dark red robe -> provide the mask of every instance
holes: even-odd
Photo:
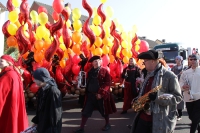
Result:
[[[3,133],[20,133],[20,132],[25,130],[28,126],[28,121],[25,104],[25,100],[23,91],[23,87],[20,75],[13,69],[13,66],[9,66],[11,67],[7,67],[2,70],[0,78],[0,132]]]
[[[124,86],[125,86],[124,91],[124,98],[123,111],[126,111],[131,108],[131,104],[132,100],[136,97],[138,92],[137,91],[136,82],[136,78],[140,76],[139,69],[137,66],[129,66],[127,67],[123,70],[122,77],[125,81]]]
[[[125,85],[124,92],[124,101],[123,99],[124,102],[123,107],[123,111],[126,111],[132,107],[131,103],[134,98],[135,98],[132,88],[131,83],[127,82],[125,82],[124,87]]]
[[[104,111],[105,115],[111,114],[116,112],[117,111],[116,108],[114,100],[112,96],[112,93],[110,92],[111,78],[109,73],[107,69],[102,67],[101,67],[98,74],[98,80],[100,88],[99,87],[98,94],[100,94],[101,95],[103,99]],[[87,94],[87,89],[86,92]],[[84,110],[84,107],[83,108]]]
[[[99,72],[98,77],[100,88],[98,92],[102,97],[104,101],[104,108],[105,114],[111,114],[116,112],[117,111],[116,108],[114,100],[112,96],[112,93],[110,92],[111,78],[111,77],[107,69],[102,67],[101,67]]]

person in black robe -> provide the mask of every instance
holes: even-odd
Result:
[[[130,58],[129,61],[129,65],[123,70],[122,77],[124,79],[123,83],[124,81],[124,97],[123,112],[122,110],[121,114],[126,114],[128,109],[132,108],[131,107],[131,104],[132,100],[136,97],[138,93],[136,85],[136,78],[140,77],[140,70],[136,65],[135,59],[134,58]]]
[[[93,66],[89,72],[88,73],[87,77],[86,94],[85,103],[82,110],[82,117],[81,121],[80,128],[74,131],[74,133],[84,133],[84,127],[89,117],[91,117],[94,110],[97,109],[105,120],[105,125],[102,129],[103,131],[107,131],[110,130],[111,126],[109,120],[109,114],[115,113],[116,111],[116,107],[114,101],[114,100],[110,91],[111,78],[109,73],[107,69],[102,67],[101,66],[101,60],[100,56],[92,56],[94,57],[90,58],[89,62],[91,62]]]
[[[36,115],[32,120],[32,121],[37,127],[37,132],[40,133],[61,133],[62,123],[62,98],[60,90],[58,88],[56,83],[54,79],[50,77],[50,75],[47,69],[43,68],[39,68],[34,71],[33,73],[34,81],[40,88],[37,93],[38,93],[37,97],[38,101],[36,113]]]

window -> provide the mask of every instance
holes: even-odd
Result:
[[[178,51],[162,51],[164,55],[164,60],[165,58],[166,63],[175,63],[175,57],[178,56]]]

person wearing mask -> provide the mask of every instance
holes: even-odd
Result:
[[[84,133],[84,127],[89,117],[91,117],[92,113],[96,108],[105,119],[105,126],[101,129],[104,131],[108,131],[111,127],[109,120],[109,114],[116,112],[116,107],[114,101],[114,100],[110,91],[111,79],[111,77],[107,69],[101,67],[101,60],[100,56],[94,56],[88,60],[91,62],[93,66],[89,72],[88,71],[87,79],[86,92],[86,96],[85,103],[82,110],[82,118],[80,128],[73,132],[76,133]]]
[[[163,56],[162,52],[160,52],[153,50],[148,50],[150,51],[143,52],[138,55],[138,58],[144,60],[145,69],[147,70],[147,74],[142,84],[139,94],[137,98],[138,100],[141,96],[145,96],[146,101],[148,102],[144,103],[144,108],[140,109],[135,116],[132,126],[131,131],[131,133],[170,133],[174,131],[177,120],[177,105],[182,99],[181,90],[178,81],[177,76],[170,71],[169,71],[160,63],[159,58],[162,58]],[[132,108],[136,109],[134,106]],[[143,102],[141,101],[136,101],[139,102]],[[154,90],[157,89],[159,90]]]
[[[200,78],[200,68],[198,65],[198,57],[195,55],[191,55],[190,58],[191,64],[191,68],[183,72],[180,78],[180,85],[181,87],[183,92],[184,100],[186,103],[186,108],[188,113],[189,119],[190,119],[192,123],[190,129],[190,133],[195,133],[197,129],[199,133],[200,133],[200,125],[199,127],[200,121],[200,92],[199,88],[200,84],[199,80]]]
[[[16,63],[12,57],[8,55],[4,55],[0,57],[0,69],[2,70],[0,73],[0,132],[3,133],[19,133],[27,128],[28,128],[28,119],[26,111],[25,101],[23,89],[23,85],[19,69],[15,66]]]
[[[128,67],[124,68],[122,75],[123,82],[124,86],[124,90],[123,111],[122,110],[121,114],[126,114],[128,109],[132,108],[131,107],[131,103],[133,99],[137,96],[138,92],[136,84],[136,80],[139,76],[140,78],[140,69],[136,66],[136,62],[134,58],[130,58],[129,61]]]
[[[183,60],[182,56],[176,56],[175,61],[176,61],[176,65],[172,67],[171,71],[174,72],[175,75],[177,75],[178,79],[179,80],[182,73],[184,69],[183,66],[182,62]],[[181,120],[182,114],[182,110],[184,109],[185,105],[184,106],[184,101],[183,100],[177,105],[178,115],[177,119],[178,121]]]
[[[42,67],[37,69],[33,72],[34,83],[35,82],[40,88],[37,93],[37,101],[38,99],[37,106],[36,115],[37,116],[33,117],[32,122],[34,123],[33,126],[37,126],[37,128],[36,128],[38,133],[61,133],[62,123],[62,96],[60,90],[59,90],[55,81],[50,75],[47,69]]]

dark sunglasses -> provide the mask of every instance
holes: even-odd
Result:
[[[190,59],[190,61],[194,60],[195,61],[198,59]]]

